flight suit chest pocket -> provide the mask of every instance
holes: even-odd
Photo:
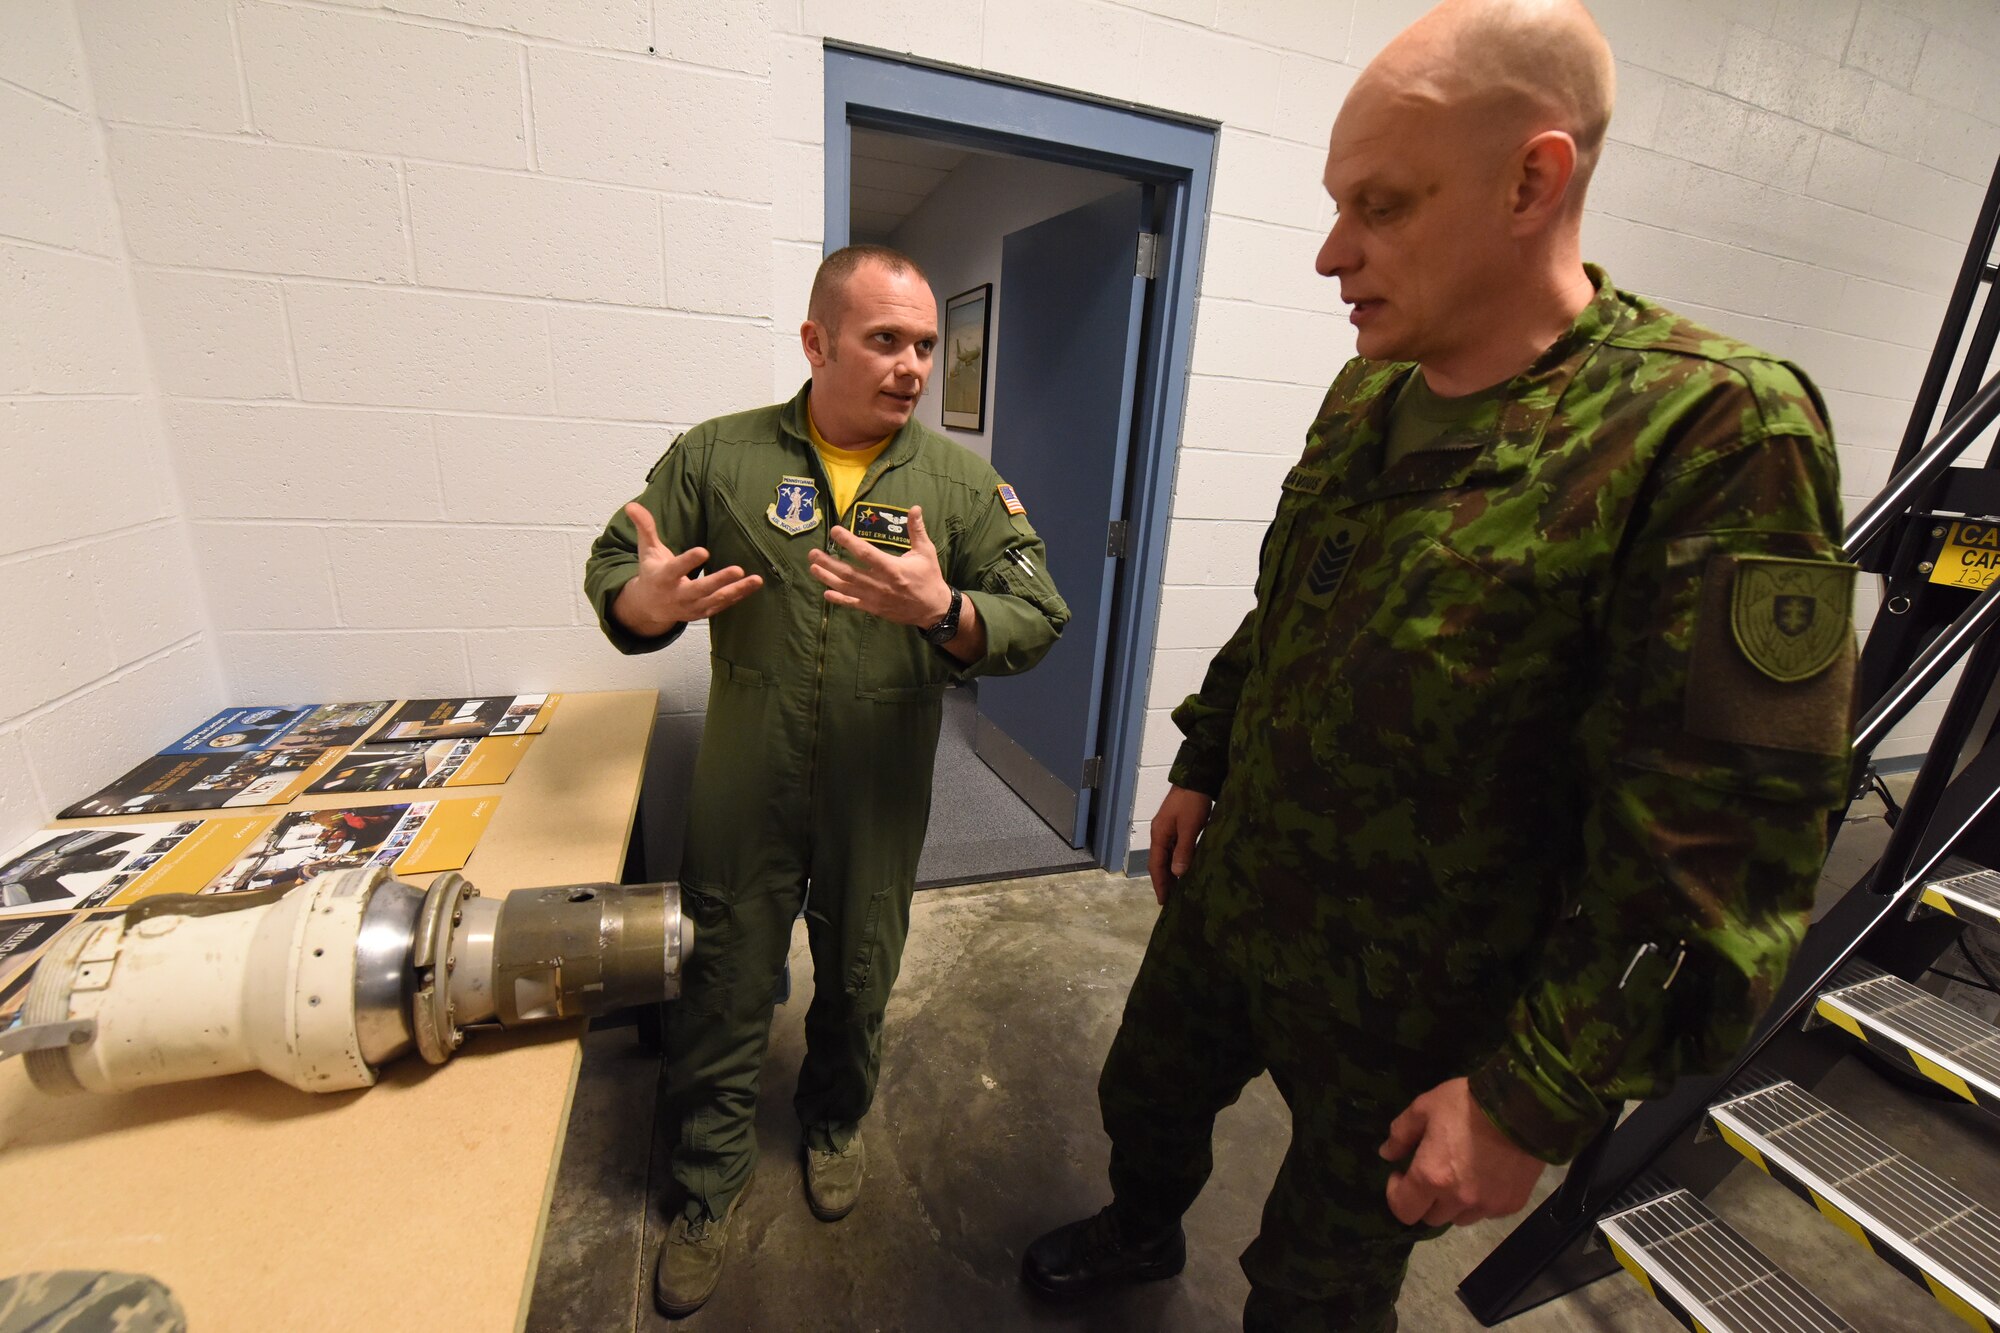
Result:
[[[742,501],[723,488],[712,493],[725,522],[711,525],[708,544],[711,555],[707,567],[712,570],[739,564],[747,573],[761,574],[780,584],[789,583],[795,575],[791,567],[793,560],[804,561],[803,550],[794,556],[782,543],[812,541],[812,535],[789,537],[770,525],[760,513],[753,520],[745,515]]]
[[[862,627],[856,658],[856,690],[858,697],[884,703],[908,703],[940,699],[951,674],[943,653],[924,640],[914,628],[870,617]]]

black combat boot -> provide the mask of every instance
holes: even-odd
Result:
[[[1114,1285],[1173,1277],[1181,1272],[1186,1262],[1185,1236],[1178,1221],[1166,1230],[1136,1235],[1111,1205],[1095,1215],[1055,1229],[1032,1242],[1023,1256],[1022,1273],[1024,1283],[1042,1297],[1061,1300],[1078,1298]]]

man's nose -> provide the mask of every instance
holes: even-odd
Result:
[[[1334,277],[1353,267],[1356,261],[1353,247],[1349,241],[1347,229],[1341,216],[1337,215],[1335,220],[1320,248],[1315,261],[1315,269],[1321,276]]]

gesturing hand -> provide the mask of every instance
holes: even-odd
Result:
[[[851,607],[892,622],[925,629],[942,619],[950,607],[951,590],[941,571],[936,547],[928,536],[919,505],[909,509],[910,550],[892,557],[838,525],[831,529],[832,538],[850,558],[844,562],[817,548],[807,554],[812,574],[827,586],[825,600],[837,605]]]
[[[680,623],[709,618],[743,600],[763,585],[761,575],[747,575],[738,565],[697,577],[690,577],[709,557],[706,548],[692,547],[678,555],[662,542],[651,512],[635,501],[624,507],[636,533],[639,573],[622,588],[613,606],[613,615],[631,631],[651,638],[665,633]]]
[[[1391,1124],[1387,1140],[1377,1150],[1388,1161],[1408,1160],[1404,1169],[1392,1175],[1385,1192],[1391,1212],[1406,1225],[1464,1225],[1514,1213],[1524,1207],[1546,1164],[1514,1143],[1495,1126],[1472,1097],[1466,1078],[1447,1081],[1416,1098]]]

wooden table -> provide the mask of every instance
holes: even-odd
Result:
[[[580,1060],[579,1022],[512,1033],[475,1033],[447,1066],[431,1067],[413,1053],[390,1066],[375,1089],[308,1095],[258,1072],[114,1095],[47,1096],[33,1088],[19,1059],[0,1061],[0,1277],[29,1270],[108,1269],[151,1274],[176,1293],[195,1333],[288,1330],[505,1330],[523,1323]],[[620,878],[656,705],[653,691],[565,695],[553,719],[506,784],[441,791],[436,796],[500,794],[500,806],[463,873],[484,893]],[[406,792],[300,798],[289,809],[388,803],[413,798]],[[157,822],[155,813],[141,816],[84,823]]]

